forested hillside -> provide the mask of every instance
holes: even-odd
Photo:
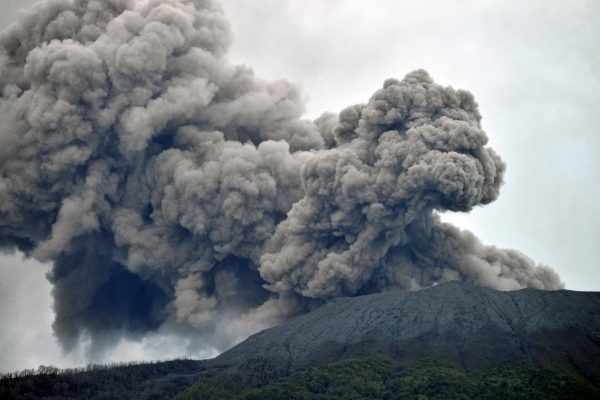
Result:
[[[175,360],[165,362],[124,364],[120,365],[94,366],[80,369],[60,370],[50,367],[41,367],[37,370],[27,370],[5,375],[0,379],[0,399],[51,399],[55,400],[70,399],[92,399],[96,400],[105,399],[167,399],[187,388],[198,380],[205,368],[205,362],[190,360]]]
[[[600,294],[566,291],[524,290],[504,293],[455,281],[417,292],[391,291],[384,293],[335,300],[313,311],[256,334],[212,360],[197,361],[181,360],[156,363],[92,367],[81,370],[59,371],[49,367],[9,375],[0,380],[0,399],[95,399],[178,399],[420,399],[600,399]]]
[[[0,399],[50,399],[54,400],[71,399],[156,399],[195,400],[237,399],[244,400],[273,399],[413,399],[417,400],[434,399],[596,399],[600,398],[600,388],[573,371],[539,368],[521,364],[513,364],[481,371],[468,371],[436,361],[423,361],[409,368],[398,367],[392,360],[365,357],[309,366],[293,371],[272,360],[251,360],[239,368],[210,368],[207,363],[189,360],[179,360],[160,363],[112,366],[97,366],[79,370],[61,371],[49,368],[9,375],[0,379]]]

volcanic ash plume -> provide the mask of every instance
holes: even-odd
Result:
[[[314,122],[301,119],[304,104],[297,88],[284,81],[268,82],[255,77],[249,67],[230,65],[225,57],[231,35],[221,8],[208,0],[49,0],[34,7],[0,36],[0,245],[8,251],[17,248],[33,258],[54,263],[51,275],[56,316],[54,330],[67,350],[87,336],[97,343],[115,334],[139,336],[162,327],[181,332],[192,328],[208,343],[222,349],[240,337],[334,298],[400,288],[414,290],[455,279],[506,290],[528,287],[551,289],[562,287],[558,275],[517,252],[482,245],[474,236],[440,221],[436,211],[466,211],[497,198],[505,165],[487,144],[472,94],[435,84],[424,70],[410,73],[402,80],[388,79],[366,104],[350,106],[337,115],[328,112]]]

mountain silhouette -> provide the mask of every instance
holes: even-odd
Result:
[[[415,292],[393,291],[356,297],[336,299],[311,312],[256,334],[218,357],[215,361],[233,365],[252,358],[277,358],[293,369],[310,362],[330,361],[357,355],[378,353],[389,357],[401,365],[410,365],[422,359],[440,359],[466,369],[480,369],[507,363],[522,362],[541,367],[555,367],[573,369],[593,379],[600,376],[600,293],[562,290],[550,291],[531,289],[504,292],[456,281]]]

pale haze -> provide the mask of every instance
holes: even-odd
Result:
[[[258,76],[269,79],[285,78],[300,85],[307,100],[307,117],[315,118],[325,111],[337,112],[351,104],[363,102],[389,77],[401,78],[407,73],[419,68],[425,68],[437,83],[468,90],[474,94],[483,118],[482,125],[490,139],[490,144],[500,155],[508,167],[498,200],[467,214],[447,213],[442,218],[472,231],[486,244],[517,249],[540,263],[551,266],[560,276],[568,290],[600,290],[597,261],[600,255],[596,243],[600,229],[598,194],[600,135],[593,113],[600,105],[599,56],[600,34],[600,6],[595,2],[572,2],[567,5],[557,2],[458,2],[448,6],[442,2],[424,2],[408,7],[392,1],[373,1],[367,6],[359,1],[305,2],[279,1],[230,1],[223,2],[233,31],[233,44],[229,54],[232,62],[251,65]],[[0,262],[0,315],[5,323],[0,338],[1,370],[35,367],[41,364],[80,365],[90,361],[80,354],[63,356],[52,334],[51,288],[44,278],[47,268],[34,261],[22,261],[19,255],[5,255]],[[93,361],[117,361],[185,356],[204,357],[216,354],[214,349],[158,332],[139,342],[123,342],[112,351]],[[27,2],[3,1],[2,27],[17,19],[17,10]]]

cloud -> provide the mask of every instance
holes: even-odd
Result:
[[[472,94],[435,84],[424,70],[414,71],[401,80],[390,79],[365,103],[349,107],[337,115],[328,112],[313,122],[301,118],[305,108],[299,88],[285,81],[266,81],[256,77],[250,68],[231,64],[226,56],[232,35],[219,5],[207,0],[129,1],[55,0],[38,4],[0,36],[0,247],[23,250],[29,257],[52,263],[50,279],[56,317],[52,328],[65,349],[74,349],[85,341],[90,352],[101,352],[114,341],[145,339],[150,332],[176,332],[222,350],[249,334],[337,296],[357,295],[398,287],[412,290],[458,279],[501,289],[532,287],[551,289],[563,286],[555,273],[519,254],[482,245],[474,236],[439,221],[437,211],[465,211],[497,199],[505,166],[488,144]]]

